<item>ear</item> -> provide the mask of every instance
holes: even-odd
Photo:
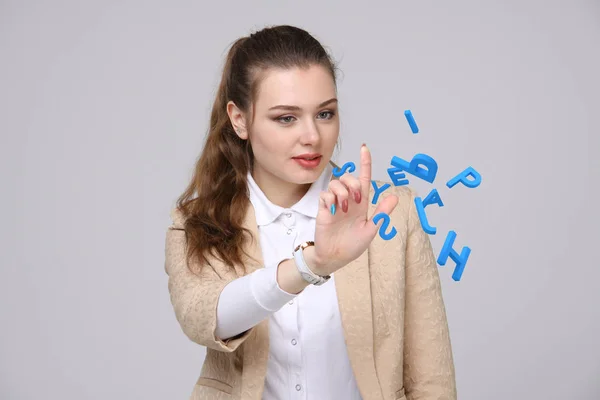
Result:
[[[246,120],[243,112],[237,107],[233,101],[229,101],[227,104],[227,112],[232,125],[236,133],[241,139],[246,140],[248,139],[248,132],[246,128]]]

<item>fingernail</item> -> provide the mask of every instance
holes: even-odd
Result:
[[[357,203],[360,203],[361,201],[361,193],[359,192],[354,192],[354,196]]]
[[[363,143],[361,147],[361,151],[364,147],[364,149],[367,149],[367,147],[365,143]]]
[[[344,200],[342,203],[342,208],[344,212],[348,212],[348,200]]]
[[[332,204],[331,207],[331,214],[334,215],[335,215],[336,209],[335,204]]]

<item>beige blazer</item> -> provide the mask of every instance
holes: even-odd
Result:
[[[350,361],[363,400],[456,400],[455,373],[445,309],[435,257],[428,236],[422,229],[414,203],[415,192],[407,186],[392,186],[379,196],[379,201],[388,195],[395,194],[399,197],[399,203],[390,216],[391,220],[387,232],[394,226],[397,231],[395,238],[385,241],[378,234],[368,248],[361,256],[334,274],[340,312]],[[186,336],[194,342],[207,347],[206,358],[190,398],[194,400],[260,400],[263,392],[269,349],[268,318],[236,338],[225,341],[215,338],[217,302],[222,289],[233,280],[262,267],[262,257],[254,208],[250,203],[244,225],[252,231],[254,239],[247,251],[261,263],[249,263],[247,273],[241,265],[235,265],[235,273],[218,260],[210,261],[216,269],[204,268],[200,276],[192,275],[186,266],[185,255],[186,242],[182,214],[177,208],[171,211],[172,224],[166,232],[165,267],[168,277],[168,287],[176,318]],[[369,197],[369,218],[374,214],[376,206],[371,204],[374,193],[372,186]],[[377,181],[378,188],[387,182]]]

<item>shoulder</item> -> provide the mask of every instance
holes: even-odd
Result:
[[[172,222],[170,227],[168,228],[173,229],[184,229],[184,225],[186,220],[186,218],[184,214],[180,208],[176,207],[175,207],[171,209],[170,213],[170,217]]]
[[[371,209],[370,214],[375,212],[378,204],[387,196],[394,195],[398,198],[398,202],[395,208],[389,215],[390,219],[390,223],[398,228],[403,227],[407,232],[411,232],[420,224],[420,220],[415,201],[416,197],[420,197],[416,189],[408,185],[395,186],[392,182],[372,180],[372,183],[369,198]]]

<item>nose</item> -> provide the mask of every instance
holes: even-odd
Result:
[[[318,143],[320,139],[320,133],[315,123],[313,122],[308,122],[304,127],[300,139],[303,145],[314,145]]]

